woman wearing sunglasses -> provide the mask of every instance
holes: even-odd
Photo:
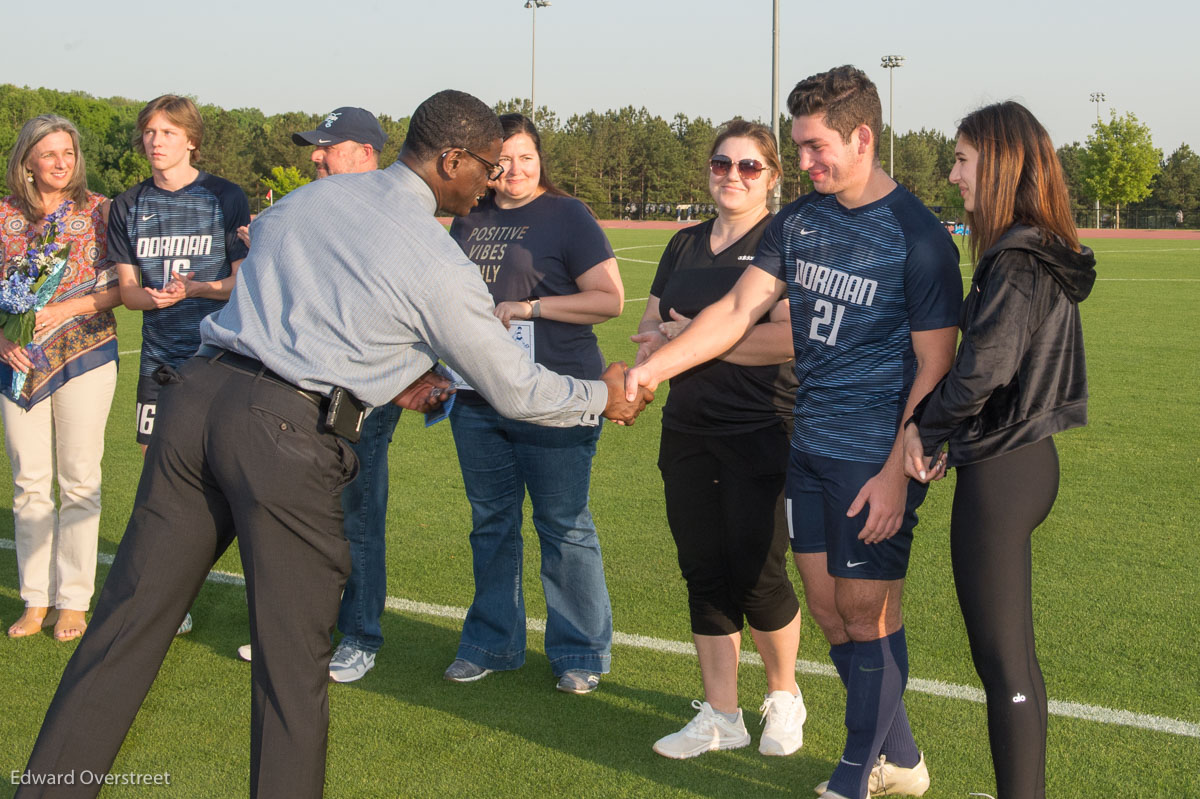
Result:
[[[1087,384],[1079,303],[1088,296],[1095,280],[1094,255],[1079,243],[1060,163],[1047,133],[1028,110],[1012,101],[975,110],[960,123],[951,182],[959,186],[970,227],[974,274],[961,316],[962,339],[953,367],[905,423],[906,472],[921,482],[942,477],[942,464],[932,457],[949,441],[948,465],[958,467],[950,530],[953,574],[974,663],[986,691],[989,735],[999,799],[1040,799],[1045,796],[1047,697],[1034,646],[1032,600],[1031,533],[1050,513],[1059,486],[1059,463],[1052,435],[1086,423]]]
[[[805,708],[795,677],[800,624],[800,606],[786,571],[788,534],[782,505],[796,383],[791,361],[793,354],[788,304],[784,298],[738,344],[720,357],[673,378],[663,413],[659,466],[663,477],[667,515],[687,589],[692,631],[699,659],[705,699],[691,704],[699,713],[682,729],[655,742],[654,751],[669,758],[690,758],[712,750],[740,748],[750,743],[737,697],[737,676],[742,628],[747,621],[766,670],[768,694],[762,708],[764,728],[758,750],[767,755],[789,755],[801,747]],[[662,256],[637,336],[639,363],[685,328],[692,317],[727,293],[750,264],[770,217],[766,199],[780,177],[781,166],[772,132],[760,124],[736,120],[721,128],[711,149],[708,187],[717,207],[718,217],[675,234]]]
[[[525,658],[526,621],[522,590],[522,521],[525,492],[529,493],[542,556],[541,576],[547,607],[545,650],[561,691],[580,694],[592,692],[610,665],[612,618],[597,535],[588,506],[591,465],[601,427],[550,428],[503,418],[475,391],[459,391],[450,419],[474,523],[470,536],[476,592],[464,624],[456,658],[443,675],[453,682],[471,682],[494,671],[520,668]],[[624,291],[611,245],[586,205],[553,186],[542,163],[540,138],[534,125],[520,113],[500,116],[505,136],[499,161],[504,171],[489,184],[493,191],[466,217],[455,218],[450,233],[476,264],[496,303],[495,314],[529,350],[534,361],[562,374],[588,379],[599,378],[605,365],[591,326],[621,314]]]

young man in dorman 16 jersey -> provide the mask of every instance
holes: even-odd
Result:
[[[135,148],[149,159],[152,176],[115,198],[109,220],[109,254],[116,267],[124,306],[143,311],[142,348],[137,395],[137,439],[144,452],[153,434],[160,383],[153,376],[160,367],[175,367],[194,354],[199,345],[199,323],[204,317],[223,306],[233,288],[236,272],[248,249],[237,239],[236,228],[249,222],[249,204],[243,191],[234,184],[194,167],[203,136],[203,121],[194,103],[186,97],[164,95],[148,103],[138,115]],[[160,374],[158,380],[169,380],[169,374]]]
[[[142,348],[136,399],[136,436],[144,454],[154,431],[160,385],[172,379],[174,368],[196,353],[200,343],[199,326],[203,318],[224,306],[232,290],[237,269],[248,249],[237,237],[237,228],[249,222],[249,204],[243,191],[233,183],[193,167],[203,136],[203,121],[194,103],[186,97],[164,95],[148,103],[138,115],[135,148],[149,159],[152,176],[118,196],[112,203],[108,227],[109,257],[116,265],[122,302],[127,308],[143,311]],[[192,619],[188,613],[178,631],[190,632]]]

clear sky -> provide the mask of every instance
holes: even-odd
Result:
[[[519,0],[324,0],[209,0],[202,2],[62,1],[44,4],[10,1],[5,7],[2,82],[147,100],[166,92],[186,93],[223,107],[257,107],[269,114],[291,109],[322,114],[339,105],[357,105],[395,117],[406,116],[427,96],[445,87],[467,90],[489,103],[529,95],[532,12]],[[1106,93],[1102,113],[1134,111],[1166,156],[1184,141],[1200,152],[1200,3],[1190,0],[1141,2],[1033,0],[969,4],[866,0],[842,3],[781,0],[780,108],[790,87],[806,76],[846,62],[862,67],[876,82],[888,115],[888,73],[879,65],[882,54],[904,54],[908,62],[895,72],[895,126],[898,131],[928,127],[952,134],[956,121],[979,104],[1010,98],[1024,102],[1047,126],[1056,144],[1085,140],[1097,115],[1091,92]],[[537,102],[565,119],[575,113],[633,105],[669,119],[679,112],[720,122],[735,115],[770,119],[771,0],[556,0],[537,12]]]

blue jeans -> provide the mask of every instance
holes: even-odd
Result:
[[[541,550],[541,578],[547,606],[545,649],[555,676],[576,668],[604,674],[610,670],[612,617],[598,539],[588,505],[591,466],[600,427],[550,428],[504,418],[489,406],[458,402],[451,414],[451,423],[473,519],[472,545],[475,592],[463,629],[457,656],[490,670],[516,669],[525,663],[526,619],[522,588],[523,556],[522,525],[524,496],[528,489]]]
[[[352,447],[360,462],[359,474],[343,491],[341,500],[344,517],[344,533],[350,547],[351,573],[342,594],[337,626],[345,641],[368,652],[377,652],[383,643],[381,619],[386,597],[385,525],[389,484],[388,451],[401,411],[400,407],[389,403],[375,408],[365,419],[359,442]]]

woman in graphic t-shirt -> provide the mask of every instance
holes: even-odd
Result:
[[[598,540],[588,505],[591,466],[600,427],[550,428],[504,418],[474,391],[460,391],[450,418],[473,520],[471,535],[475,585],[474,598],[466,618],[456,659],[444,673],[447,680],[468,683],[493,671],[519,668],[524,663],[526,622],[521,586],[523,502],[528,490],[542,553],[541,577],[547,606],[545,649],[561,691],[583,694],[594,690],[609,668],[612,633],[611,611]],[[542,163],[540,139],[535,126],[521,114],[502,115],[504,141],[500,161],[505,169],[486,198],[468,216],[455,219],[450,233],[479,268],[496,303],[495,314],[537,362],[556,372],[584,379],[598,379],[605,364],[591,326],[621,314],[624,290],[611,246],[587,206],[553,186]]]

